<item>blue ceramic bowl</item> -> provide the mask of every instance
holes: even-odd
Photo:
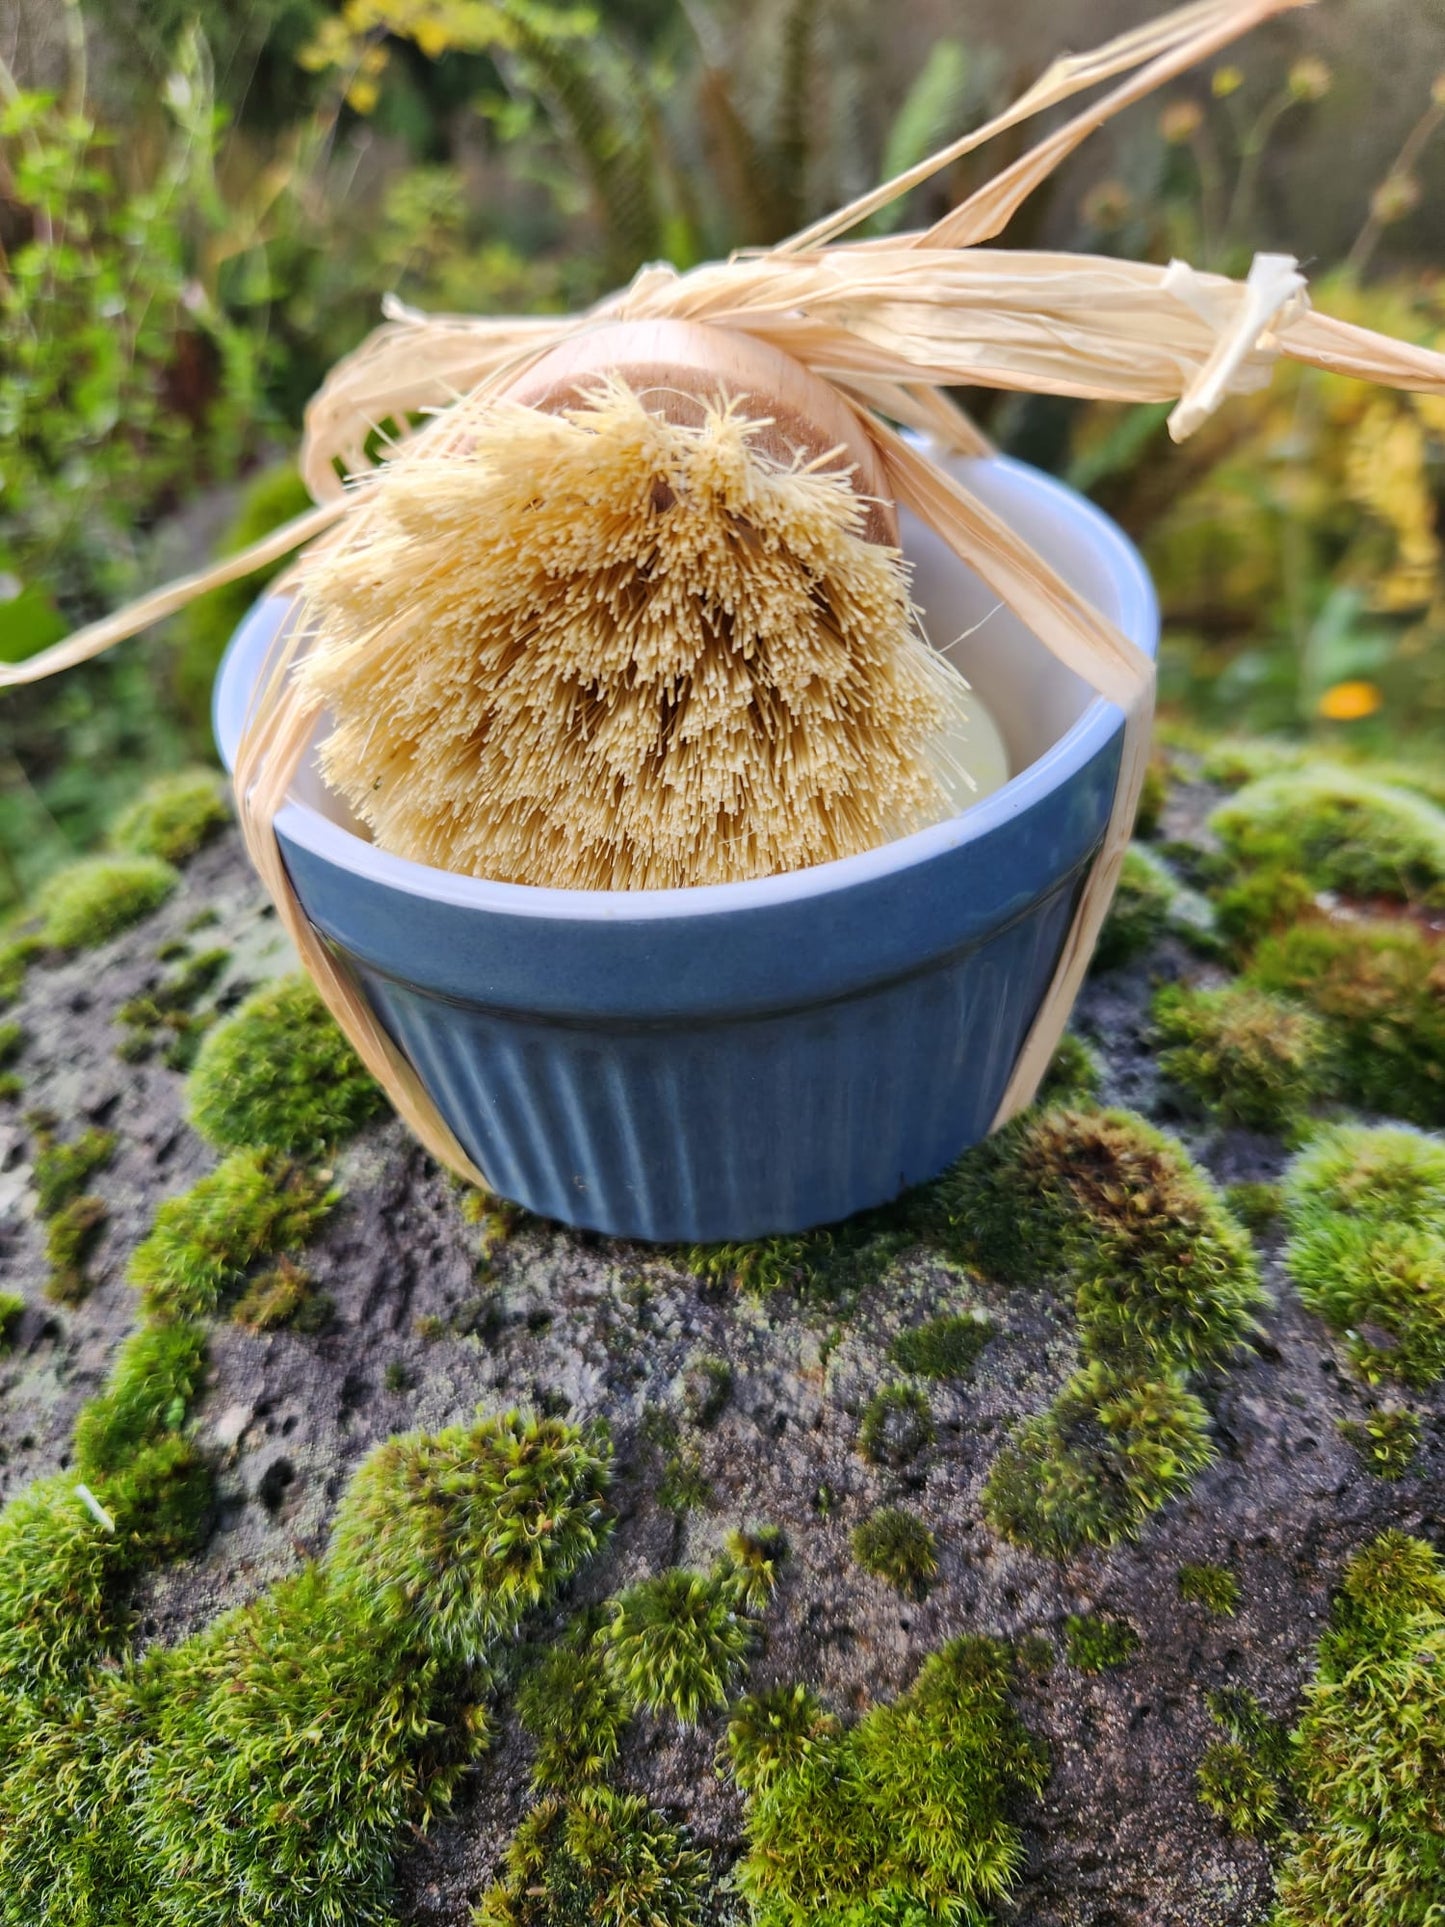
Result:
[[[763,880],[682,890],[622,893],[559,891],[454,876],[378,851],[308,765],[275,821],[286,863],[305,912],[351,967],[474,1160],[504,1197],[575,1226],[647,1240],[711,1241],[802,1230],[881,1203],[938,1172],[986,1133],[1054,968],[1083,882],[1108,820],[1121,755],[1122,714],[1065,671],[929,530],[904,519],[903,539],[932,638],[961,637],[949,651],[1003,728],[1013,779],[954,819],[857,857]],[[1157,649],[1158,608],[1142,560],[1112,522],[1062,484],[1010,460],[958,462],[968,484],[1145,650]],[[265,656],[292,605],[276,595],[261,599],[231,640],[213,703],[217,740],[229,766]]]

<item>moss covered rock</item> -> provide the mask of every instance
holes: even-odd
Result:
[[[1301,841],[1282,854],[1259,826],[1258,784],[1311,776],[1377,856],[1358,785],[1392,793],[1394,835],[1436,804],[1393,772],[1339,780],[1291,751],[1266,766],[1234,748],[1214,784],[1184,750],[1162,764],[1158,855],[1133,864],[1143,909],[1119,955],[1092,976],[1039,1106],[932,1184],[850,1225],[719,1249],[668,1252],[573,1235],[451,1183],[408,1140],[304,983],[226,825],[213,823],[156,896],[92,950],[64,948],[32,916],[0,970],[14,1095],[0,1115],[0,1919],[5,1927],[365,1926],[901,1927],[1007,1918],[1024,1927],[1414,1927],[1438,1897],[1439,1495],[1445,1474],[1445,1294],[1439,1266],[1445,975],[1419,849],[1394,896]],[[1178,905],[1194,889],[1237,911],[1228,961]],[[1244,799],[1256,828],[1214,845],[1206,820]],[[137,834],[150,844],[186,816],[174,793]],[[62,1257],[79,1283],[46,1298]]]

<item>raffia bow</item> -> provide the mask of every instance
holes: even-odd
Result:
[[[35,681],[100,653],[217,586],[241,578],[322,536],[329,546],[364,539],[366,496],[345,482],[368,469],[381,429],[380,461],[405,462],[465,441],[468,423],[534,362],[567,338],[616,321],[678,318],[743,332],[776,346],[827,379],[864,411],[895,499],[943,538],[1061,662],[1125,715],[1123,754],[1110,822],[1048,990],[995,1119],[996,1128],[1030,1102],[1061,1035],[1115,889],[1147,762],[1154,664],[961,484],[896,431],[919,429],[950,451],[987,454],[987,441],[942,390],[967,385],[1127,402],[1174,401],[1170,431],[1183,440],[1227,397],[1263,385],[1280,357],[1390,385],[1445,394],[1445,357],[1315,313],[1294,259],[1263,254],[1243,283],[1174,263],[1165,268],[1104,258],[988,248],[1026,199],[1097,127],[1265,20],[1313,0],[1198,0],[1087,55],[1061,58],[1005,113],[783,244],[680,274],[665,266],[645,267],[627,288],[581,316],[518,319],[425,316],[388,301],[386,323],[333,370],[308,408],[300,470],[318,506],[238,556],[161,590],[24,663],[0,666],[0,686]],[[318,719],[289,672],[305,638],[294,632],[277,646],[249,719],[233,778],[248,851],[323,998],[410,1128],[439,1160],[475,1184],[486,1182],[356,984],[305,917],[285,869],[273,827]],[[838,237],[990,139],[1100,83],[1119,82],[924,232],[843,244]]]

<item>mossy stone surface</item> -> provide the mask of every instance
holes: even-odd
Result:
[[[1360,900],[1388,898],[1432,908],[1445,908],[1445,813],[1424,797],[1347,769],[1306,767],[1258,779],[1215,810],[1209,825],[1229,850],[1247,864],[1298,873],[1314,886]]]
[[[176,865],[190,858],[231,820],[223,780],[217,771],[197,768],[155,780],[116,820],[110,839],[115,849],[133,856],[157,858]]]
[[[465,1927],[481,1919],[569,1927],[646,1904],[662,1927],[896,1927],[949,1918],[1035,1927],[1251,1927],[1333,1927],[1364,1892],[1381,1921],[1413,1924],[1440,1871],[1418,1848],[1438,1745],[1437,1576],[1445,1421],[1428,1292],[1392,1325],[1335,1302],[1300,1253],[1323,1218],[1428,1235],[1434,926],[1424,910],[1307,901],[1297,929],[1332,945],[1358,1017],[1272,964],[1294,933],[1251,931],[1233,963],[1172,914],[1131,957],[1092,974],[1044,1107],[937,1184],[853,1225],[721,1251],[680,1253],[582,1238],[460,1192],[357,1085],[338,1108],[314,1068],[276,1096],[277,1065],[333,1064],[334,1039],[284,988],[295,965],[227,828],[190,856],[166,900],[93,953],[29,948],[13,979],[25,1099],[0,1109],[0,1269],[15,1295],[0,1380],[0,1921],[7,1927],[228,1927],[248,1914],[289,1927]],[[1243,976],[1330,1030],[1326,1077],[1291,1135],[1192,1101],[1164,1071],[1150,1007],[1165,985],[1211,995]],[[127,1062],[119,1014],[196,969],[207,1050],[259,991],[264,1075],[219,1102],[220,1144],[188,1121],[206,1080],[171,1059],[171,1031]],[[103,1206],[80,1303],[50,1303],[30,1113],[60,1145],[111,1132],[115,1146],[71,1197]],[[1157,829],[1171,877],[1220,899],[1253,869],[1211,849],[1204,825],[1226,792],[1176,751]],[[921,1397],[932,1433],[907,1453],[859,1451],[864,1414],[896,1386]],[[859,1530],[896,1515],[935,1569],[899,1584],[858,1562]],[[1133,1629],[1127,1663],[1083,1672],[1066,1658],[1070,1619]],[[1425,1147],[1410,1185],[1377,1160],[1403,1121]],[[297,1290],[331,1310],[292,1322]]]
[[[66,950],[92,949],[149,915],[163,903],[176,886],[177,874],[169,864],[150,856],[117,856],[83,860],[56,873],[43,888],[37,900],[41,942]]]
[[[349,1137],[384,1109],[384,1097],[336,1026],[308,979],[297,975],[261,989],[204,1040],[190,1082],[190,1118],[196,1129],[214,1145],[303,1155],[320,1153]]]

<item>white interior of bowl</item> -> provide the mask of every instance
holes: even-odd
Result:
[[[555,890],[453,875],[380,851],[322,779],[314,753],[298,772],[277,825],[286,836],[346,869],[428,897],[510,914],[614,918],[730,911],[845,887],[917,862],[983,834],[1063,783],[1097,753],[1119,721],[1119,710],[1091,693],[933,532],[906,514],[901,519],[901,541],[914,570],[914,593],[930,638],[960,668],[1001,728],[1013,777],[1001,788],[966,807],[958,816],[872,851],[807,870],[743,882],[667,891],[609,892]],[[1151,655],[1157,646],[1158,607],[1143,561],[1115,524],[1074,491],[1024,464],[997,458],[949,463],[981,499],[1050,560],[1064,579]],[[231,766],[265,643],[260,634],[250,648],[243,630],[222,668],[215,699],[216,734],[224,759]],[[319,742],[329,726],[323,718],[315,735]]]

